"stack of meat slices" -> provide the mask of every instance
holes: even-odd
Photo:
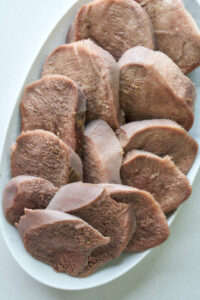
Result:
[[[3,198],[3,208],[8,222],[17,227],[27,251],[34,257],[51,266],[58,272],[64,272],[72,276],[86,277],[110,260],[118,257],[124,251],[133,252],[142,251],[160,245],[169,237],[169,230],[166,214],[175,209],[191,195],[191,187],[186,175],[194,162],[198,149],[197,142],[186,132],[193,126],[196,91],[191,79],[183,75],[200,65],[200,34],[193,20],[180,0],[171,1],[151,0],[97,0],[81,7],[67,34],[67,44],[57,47],[47,58],[43,67],[42,78],[32,83],[25,88],[21,101],[21,133],[11,148],[11,168],[13,177],[5,188]]]

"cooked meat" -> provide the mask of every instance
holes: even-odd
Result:
[[[149,16],[141,6],[134,1],[128,0],[112,0],[110,1],[102,0],[91,2],[81,7],[73,24],[72,24],[67,37],[67,42],[77,41],[89,38],[112,54],[117,61],[124,52],[128,49],[138,45],[141,45],[154,50],[154,36],[151,22]]]
[[[102,119],[108,122],[109,125],[114,129],[119,127],[119,119],[120,117],[118,89],[119,91],[119,68],[113,57],[106,51],[88,39],[83,41],[77,42],[70,44],[61,46],[57,48],[47,57],[43,70],[43,76],[51,74],[59,74],[67,76],[79,84],[86,96],[86,104],[87,108],[86,117],[87,122],[96,119]]]
[[[11,162],[12,176],[14,177],[20,175],[30,175],[40,177],[48,180],[58,187],[66,184],[70,182],[82,180],[82,163],[78,155],[68,146],[60,140],[57,136],[50,132],[42,130],[34,130],[32,131],[22,132],[11,149]]]
[[[166,213],[176,208],[190,196],[191,192],[191,187],[187,178],[174,164],[169,157],[162,158],[151,153],[143,151],[137,150],[132,150],[126,154],[122,165],[121,172],[121,176],[123,184],[138,188],[143,189],[149,192],[154,195],[155,200],[159,203],[163,211]]]
[[[169,235],[169,229],[166,218],[158,203],[151,194],[145,191],[123,185],[110,184],[104,183],[106,184],[100,184],[101,187],[105,188],[111,197],[118,202],[127,203],[133,205],[134,212],[136,220],[136,229],[126,249],[128,251],[143,251],[148,249],[159,245],[167,239]]]
[[[161,51],[165,53],[181,68],[184,73],[188,73],[200,65],[200,33],[196,24],[194,20],[190,14],[186,9],[182,1],[180,0],[135,0],[140,3],[150,16],[154,29],[157,48]]]
[[[192,126],[194,117],[193,112],[194,103],[196,96],[196,90],[191,80],[185,76],[173,61],[163,53],[138,46],[139,47],[132,48],[125,52],[119,61],[120,71],[120,104],[126,115],[128,122],[133,121],[157,118],[168,118],[173,120],[182,125],[188,131]]]
[[[102,187],[96,185],[79,182],[75,183],[69,184],[60,189],[55,195],[48,205],[47,209],[52,209],[70,213],[79,217],[91,225],[105,236],[109,236],[111,240],[109,244],[98,248],[94,250],[88,260],[88,264],[79,276],[83,277],[93,273],[96,269],[110,260],[119,256],[126,247],[135,229],[135,220],[132,205],[120,203],[118,203],[111,198]]]
[[[16,177],[12,178],[5,187],[3,195],[3,207],[6,218],[8,222],[14,225],[17,221],[18,222],[21,216],[24,215],[24,208],[39,209],[44,209],[57,191],[58,190],[53,184],[46,180],[41,178],[21,175]]]
[[[64,272],[72,276],[79,276],[84,269],[88,262],[88,258],[94,250],[100,246],[108,244],[110,240],[108,237],[105,237],[99,232],[91,226],[82,220],[76,217],[59,211],[43,210],[33,210],[25,209],[25,216],[22,216],[17,226],[27,251],[35,258],[53,267],[58,272]]]
[[[83,167],[83,176],[84,182],[97,183],[102,183],[106,182],[113,183],[121,183],[120,174],[121,162],[122,164],[123,151],[121,146],[118,140],[113,131],[106,122],[100,120],[96,120],[89,123],[86,127],[84,133],[84,144]]]
[[[151,152],[157,155],[162,157],[167,155],[171,157],[173,161],[179,168],[184,174],[187,174],[193,163],[197,153],[198,149],[198,145],[194,139],[180,126],[174,122],[170,120],[166,120],[147,120],[134,122],[121,126],[117,133],[120,142],[123,148],[126,152],[130,150],[135,149]]]
[[[77,152],[81,153],[81,149],[83,140],[83,134],[85,117],[86,105],[85,96],[79,87],[70,79],[64,76],[58,75],[50,75],[52,76],[47,76],[28,85],[25,89],[21,102],[22,131],[38,129],[42,129],[53,132],[55,134]]]

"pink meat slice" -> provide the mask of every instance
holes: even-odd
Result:
[[[118,203],[111,198],[102,187],[92,184],[79,182],[70,184],[63,187],[58,191],[50,202],[46,209],[49,210],[51,209],[73,214],[87,222],[104,235],[110,237],[110,243],[105,246],[100,247],[95,250],[94,251],[89,258],[88,264],[82,272],[80,277],[85,277],[94,272],[101,266],[110,260],[119,256],[126,247],[135,229],[135,218],[133,212],[133,208],[131,204]]]
[[[21,127],[22,131],[38,129],[42,129],[53,132],[55,134],[75,151],[81,153],[83,141],[83,135],[86,106],[86,102],[84,94],[74,81],[64,76],[58,75],[51,75],[38,80],[30,84],[25,88],[21,103]]]
[[[44,64],[42,76],[53,74],[58,74],[66,76],[75,81],[82,89],[86,97],[86,105],[87,107],[86,118],[87,123],[92,120],[99,119],[105,120],[113,129],[118,128],[121,121],[119,106],[119,98],[118,94],[119,86],[119,68],[114,58],[105,50],[98,46],[93,42],[89,40],[83,40],[75,43],[63,45],[55,49],[47,58]]]
[[[139,2],[149,15],[151,19],[153,26],[155,34],[156,45],[158,49],[168,55],[182,70],[186,74],[190,72],[196,68],[200,65],[200,33],[197,25],[191,15],[186,9],[182,1],[183,0],[135,0]]]
[[[162,157],[167,155],[171,157],[173,161],[179,168],[184,174],[187,174],[191,167],[194,161],[197,154],[198,149],[198,145],[196,142],[181,126],[170,120],[162,120],[157,119],[153,120],[146,120],[133,122],[123,125],[116,133],[121,144],[125,152],[134,149],[142,150],[150,152]]]
[[[123,153],[122,147],[110,126],[104,121],[100,120],[96,120],[89,123],[86,127],[84,133],[84,144],[83,167],[83,174],[84,182],[97,183],[102,183],[106,182],[113,183],[121,183],[120,174],[120,170],[122,161]]]
[[[196,90],[194,85],[190,79],[184,75],[177,65],[166,55],[158,51],[153,51],[144,47],[139,46],[130,49],[125,52],[119,61],[120,73],[120,104],[125,113],[128,122],[147,119],[160,119],[165,118],[173,120],[180,124],[187,130],[191,129],[194,119],[193,111],[196,97]]]
[[[11,162],[12,176],[14,177],[20,175],[29,175],[43,178],[53,183],[57,188],[68,183],[68,182],[72,182],[82,180],[82,163],[78,155],[66,144],[55,135],[50,132],[42,130],[35,130],[31,131],[22,132],[13,145],[11,149]]]
[[[132,252],[133,251],[143,251],[159,245],[167,239],[169,235],[169,229],[166,217],[163,212],[158,202],[154,198],[151,194],[143,190],[124,185],[110,184],[105,183],[99,185],[104,188],[115,201],[122,203],[133,204],[134,213],[136,220],[136,229],[131,238],[127,246],[126,251]]]
[[[149,192],[153,195],[155,199],[160,205],[162,210],[166,213],[175,209],[190,196],[192,190],[188,180],[186,176],[176,167],[169,157],[162,158],[151,153],[143,151],[137,150],[132,150],[126,154],[122,165],[121,172],[122,183],[126,185],[145,190]]]
[[[58,190],[53,184],[46,180],[41,178],[26,175],[22,175],[13,178],[8,182],[4,189],[3,198],[3,205],[4,213],[8,222],[14,225],[17,221],[18,222],[21,216],[24,215],[24,208],[37,209],[44,209],[48,204]]]
[[[128,49],[138,45],[141,45],[154,50],[154,35],[151,22],[149,16],[141,6],[134,1],[126,0],[114,0],[110,1],[102,0],[91,2],[81,7],[76,16],[76,18],[69,31],[67,37],[67,42],[71,42],[89,38],[112,54],[115,59],[118,60],[124,52]]]
[[[111,240],[107,237],[105,237],[99,232],[91,226],[82,220],[72,215],[57,211],[47,210],[35,210],[25,209],[25,215],[21,217],[17,226],[25,247],[28,252],[35,258],[53,267],[55,271],[67,273],[72,276],[79,276],[84,269],[88,262],[88,258],[95,249],[103,245],[106,245]]]

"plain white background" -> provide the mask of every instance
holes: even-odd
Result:
[[[34,280],[24,273],[12,258],[6,246],[0,232],[0,299],[5,300],[21,300],[25,299],[34,300],[70,299],[74,300],[81,299],[85,300],[93,299],[97,300],[118,299],[129,299],[144,300],[148,299],[177,300],[195,300],[200,299],[200,199],[200,174],[198,174],[194,184],[192,197],[182,206],[176,219],[171,227],[171,235],[166,243],[152,251],[150,255],[130,272],[118,279],[104,286],[86,291],[74,292],[61,291],[44,286]],[[28,0],[0,0],[0,121],[0,148],[6,130],[9,119],[14,103],[28,71],[37,53],[48,35],[57,22],[64,14],[72,1],[66,0],[36,0],[32,1]]]

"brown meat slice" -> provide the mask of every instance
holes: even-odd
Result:
[[[85,40],[62,46],[55,49],[47,58],[45,62],[42,75],[59,74],[67,76],[76,82],[82,89],[86,96],[86,103],[87,109],[86,116],[86,120],[89,121],[96,119],[102,119],[108,122],[109,125],[114,129],[119,127],[119,119],[120,117],[118,89],[119,91],[119,68],[113,57],[106,51],[89,40]]]
[[[179,168],[184,174],[187,174],[193,163],[195,159],[198,149],[198,145],[194,139],[180,126],[174,122],[170,120],[158,120],[147,120],[134,122],[126,124],[120,127],[120,129],[116,132],[119,140],[125,152],[134,149],[142,150],[150,152],[162,157],[167,155],[171,157],[173,161]]]
[[[115,201],[134,205],[133,206],[134,212],[136,220],[136,229],[131,238],[125,251],[143,251],[148,249],[159,245],[167,239],[169,235],[169,229],[166,217],[160,207],[159,203],[155,201],[154,197],[149,193],[143,190],[124,185],[110,184],[104,183],[106,184],[100,184],[100,186],[106,189],[109,194]]]
[[[74,216],[62,212],[49,210],[33,210],[25,209],[25,215],[21,217],[18,225],[17,226],[26,249],[33,257],[53,267],[55,271],[67,273],[72,276],[79,276],[84,269],[88,262],[88,258],[94,250],[100,246],[108,244],[110,240],[108,237],[105,237],[99,232],[91,226],[82,220]]]
[[[181,68],[183,72],[187,74],[200,65],[200,33],[198,28],[194,20],[183,4],[182,0],[145,0],[147,1],[139,0],[135,0],[140,3],[150,16],[154,29],[157,48],[161,51],[165,53]]]
[[[14,177],[20,175],[30,175],[43,178],[48,180],[53,183],[57,187],[59,187],[66,184],[70,182],[82,180],[82,163],[78,155],[66,144],[55,135],[50,132],[42,130],[35,130],[31,131],[22,132],[11,149],[11,162],[12,176]]]
[[[175,209],[190,196],[191,192],[191,187],[187,178],[175,165],[168,156],[162,158],[151,153],[143,151],[137,150],[132,150],[126,154],[122,165],[121,172],[121,176],[123,184],[148,191],[153,195],[155,199],[160,205],[162,210],[166,213]]]
[[[113,0],[109,1],[103,0],[99,0],[87,4],[81,7],[73,24],[72,24],[67,37],[67,42],[71,42],[89,38],[103,48],[110,52],[117,61],[124,52],[128,49],[138,45],[141,45],[154,50],[154,36],[151,22],[149,16],[141,6],[134,1],[128,0]]]
[[[80,153],[83,142],[83,135],[86,106],[86,102],[84,94],[74,81],[64,76],[58,75],[50,75],[52,76],[47,76],[32,83],[26,87],[21,101],[21,105],[22,131],[38,129],[42,129],[53,132],[55,134],[73,149]]]
[[[193,123],[194,117],[193,113],[194,103],[196,96],[196,91],[194,85],[190,79],[184,75],[175,63],[163,53],[138,46],[139,47],[132,48],[125,52],[119,61],[120,71],[120,104],[126,115],[128,122],[133,121],[158,118],[158,119],[167,118],[171,119],[182,125],[186,130],[190,129]]]
[[[46,180],[41,178],[26,175],[23,175],[12,178],[5,187],[3,195],[3,207],[6,218],[8,222],[14,225],[17,221],[18,222],[21,216],[24,215],[24,208],[37,209],[44,209],[57,191],[58,190],[53,184]]]
[[[98,248],[93,252],[89,258],[87,267],[82,271],[81,276],[84,277],[94,272],[98,268],[110,260],[119,256],[126,247],[135,229],[135,220],[132,205],[120,203],[118,203],[111,198],[101,186],[79,182],[76,183],[68,184],[60,189],[55,195],[48,205],[47,209],[52,209],[70,213],[79,217],[90,224],[104,235],[109,236],[111,240],[109,244]]]
[[[96,120],[89,123],[86,127],[84,133],[84,144],[83,167],[83,176],[84,182],[97,183],[102,183],[106,182],[113,183],[121,183],[120,174],[121,162],[122,164],[123,151],[121,146],[118,140],[113,131],[107,123],[101,120]]]

